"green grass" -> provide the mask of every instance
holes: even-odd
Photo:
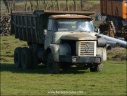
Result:
[[[108,95],[114,96],[118,95],[125,96],[127,95],[126,90],[126,61],[108,61],[104,62],[104,67],[102,72],[97,73],[93,73],[88,70],[69,70],[65,72],[61,71],[61,74],[47,74],[47,69],[44,67],[40,65],[37,69],[28,69],[30,70],[16,69],[14,68],[13,57],[13,52],[16,47],[21,46],[27,46],[26,42],[22,42],[17,39],[14,38],[14,36],[2,36],[1,39],[1,55],[0,59],[1,65],[1,95],[15,95],[19,96],[20,95],[24,96],[27,95],[31,96],[32,95],[60,95],[60,94],[57,93],[61,93],[61,95],[90,95],[91,96],[95,95],[99,96]],[[78,93],[73,93],[73,92],[77,92]]]

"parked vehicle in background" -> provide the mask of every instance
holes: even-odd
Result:
[[[105,31],[107,31],[107,34],[112,37],[123,37],[127,42],[127,4],[126,0],[100,0],[100,4],[101,14],[102,16],[106,16],[105,23],[100,25],[100,29],[102,30],[99,30],[103,33]],[[107,29],[102,28],[104,27]]]

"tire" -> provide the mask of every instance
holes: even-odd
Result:
[[[47,68],[48,72],[52,74],[56,74],[59,73],[60,69],[60,65],[54,61],[54,59],[51,52],[50,54],[49,52],[47,60]]]
[[[21,47],[17,47],[14,52],[14,66],[17,68],[21,68],[21,54],[22,48]]]
[[[61,64],[61,67],[63,71],[68,71],[66,70],[70,69],[71,65],[69,64]]]
[[[30,48],[30,49],[32,56],[32,66],[31,64],[32,69],[36,69],[38,64],[39,64],[39,61],[37,57],[37,50],[34,48]]]
[[[32,65],[32,54],[30,50],[31,49],[25,48],[22,50],[21,57],[21,64],[23,69],[30,69]]]
[[[101,64],[95,64],[90,66],[90,71],[93,72],[98,72],[102,71],[103,66],[102,62]]]

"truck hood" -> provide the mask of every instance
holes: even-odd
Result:
[[[96,40],[96,36],[94,36],[89,33],[70,33],[72,34],[68,34],[61,37],[62,40]]]

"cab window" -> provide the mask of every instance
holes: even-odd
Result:
[[[51,19],[49,19],[48,24],[48,30],[52,30],[52,28],[53,20]]]

